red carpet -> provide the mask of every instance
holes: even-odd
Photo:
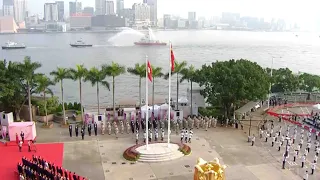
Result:
[[[0,175],[1,179],[12,180],[16,180],[18,179],[14,172],[17,171],[17,163],[20,162],[22,157],[25,156],[28,158],[31,158],[33,154],[34,155],[40,156],[44,158],[44,159],[54,163],[59,166],[63,165],[62,164],[63,158],[63,144],[61,143],[56,143],[52,144],[36,144],[37,152],[31,151],[33,152],[28,152],[28,147],[23,145],[22,152],[19,152],[18,146],[5,146],[4,144],[0,144]]]

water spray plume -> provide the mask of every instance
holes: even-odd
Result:
[[[110,38],[109,37],[108,42],[116,46],[128,46],[128,45],[132,46],[134,42],[138,40],[144,36],[146,35],[138,31],[131,28],[124,28],[122,31],[116,34]]]

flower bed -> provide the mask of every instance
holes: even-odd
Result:
[[[124,151],[123,156],[126,160],[131,161],[137,161],[139,159],[140,155],[140,153],[136,150],[137,148],[142,146],[145,145],[144,143],[142,144],[140,144],[132,146],[128,148]],[[185,155],[187,155],[191,154],[191,149],[188,145],[179,143],[171,143],[173,144],[177,144],[179,147],[179,149],[177,149]],[[160,143],[167,143],[165,142],[153,142],[149,144]]]
[[[145,145],[143,144],[137,144],[139,145],[132,146],[125,150],[123,154],[123,156],[126,160],[131,161],[137,161],[139,159],[140,155],[141,154],[137,151],[135,150],[139,147]]]
[[[179,144],[179,151],[180,151],[185,155],[190,155],[191,153],[191,149],[188,145],[184,144]]]

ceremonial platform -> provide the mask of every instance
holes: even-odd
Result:
[[[146,145],[141,146],[135,149],[138,151],[140,155],[138,161],[141,162],[153,163],[158,162],[168,161],[180,158],[184,156],[184,155],[179,149],[180,147],[176,144],[171,144],[170,143],[169,148],[167,143],[153,143],[155,144],[150,144],[148,145],[148,149],[146,149]]]

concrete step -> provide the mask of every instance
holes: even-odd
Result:
[[[169,156],[157,157],[140,157],[138,161],[141,162],[153,163],[160,162],[169,161],[174,160],[180,158],[184,156],[185,155],[180,152],[176,152],[174,153],[173,154]]]
[[[165,153],[157,154],[141,154],[140,157],[148,157],[146,158],[151,157],[160,157],[158,158],[169,156],[174,155],[175,152],[171,152],[173,151]]]
[[[151,156],[153,155],[144,156],[146,155],[140,155],[140,159],[143,159],[141,158],[146,159],[161,159],[169,157],[172,157],[182,154],[181,152],[172,152],[172,153],[165,155],[160,156],[156,155]]]

